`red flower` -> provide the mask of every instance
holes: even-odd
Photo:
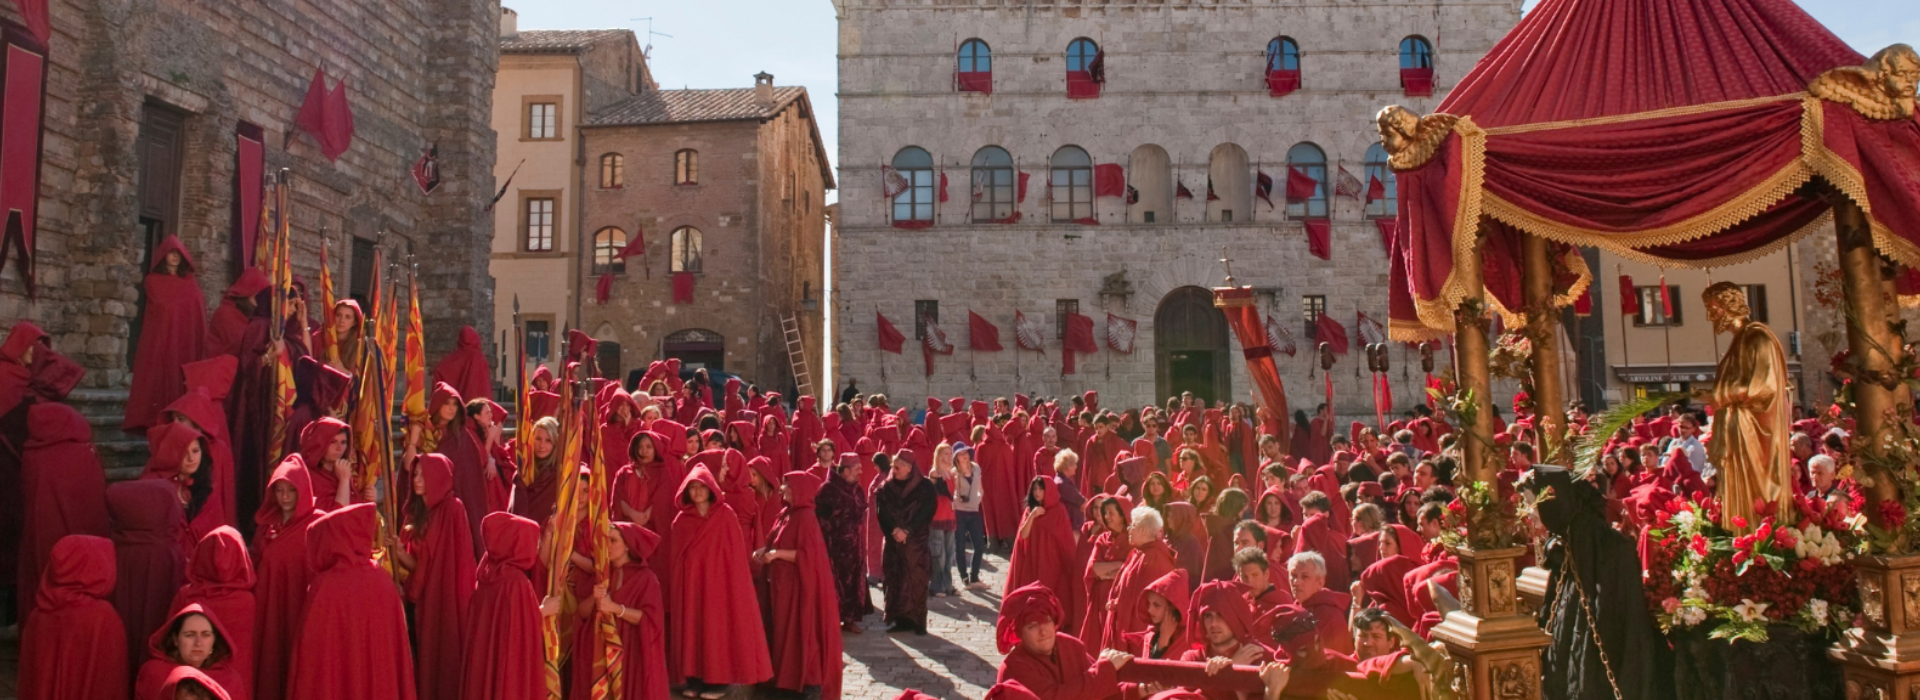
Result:
[[[1703,558],[1708,557],[1709,553],[1707,540],[1702,536],[1696,534],[1690,543],[1690,548],[1699,556]]]
[[[1881,518],[1881,525],[1888,529],[1896,529],[1903,526],[1908,515],[1904,505],[1897,501],[1888,500],[1880,502],[1879,509],[1879,514]]]
[[[1743,516],[1735,515],[1732,520],[1733,528],[1737,530],[1745,530],[1748,526],[1748,521]]]
[[[1797,539],[1792,535],[1788,529],[1784,527],[1774,530],[1774,544],[1779,548],[1792,550],[1797,544]]]
[[[1738,564],[1743,563],[1749,559],[1752,554],[1746,550],[1736,550],[1732,556],[1733,563]]]

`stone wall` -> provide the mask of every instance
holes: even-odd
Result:
[[[290,169],[294,183],[295,268],[310,281],[314,280],[321,229],[333,236],[335,281],[343,291],[350,276],[347,236],[382,240],[394,261],[411,247],[419,259],[430,358],[451,349],[459,326],[471,324],[491,338],[491,280],[486,271],[490,223],[480,210],[493,192],[494,135],[487,121],[497,54],[498,3],[491,0],[343,0],[319,4],[276,0],[54,0],[37,249],[38,298],[30,301],[11,266],[0,278],[0,319],[32,319],[49,329],[58,349],[87,366],[89,387],[124,387],[128,328],[136,312],[145,246],[138,228],[138,161],[135,149],[144,104],[154,103],[186,113],[178,234],[195,256],[210,308],[231,279],[229,252],[237,122],[245,121],[265,127],[267,170]],[[286,140],[316,66],[347,83],[357,131],[351,149],[336,162],[327,162],[312,139],[301,132]],[[412,162],[432,143],[438,143],[443,185],[431,196],[422,196],[407,174]]]
[[[1430,113],[1445,93],[1518,20],[1518,2],[1447,1],[1419,6],[1367,0],[1333,6],[1254,1],[1000,3],[917,0],[844,0],[841,13],[841,211],[835,257],[836,379],[858,378],[863,389],[902,395],[997,395],[1018,391],[1053,396],[1099,388],[1111,406],[1156,402],[1154,315],[1165,295],[1183,286],[1212,287],[1222,283],[1221,249],[1229,251],[1236,282],[1268,290],[1262,310],[1282,318],[1300,342],[1299,357],[1277,356],[1292,407],[1309,409],[1324,396],[1323,379],[1309,365],[1301,297],[1324,294],[1328,313],[1351,329],[1358,311],[1385,322],[1387,272],[1381,239],[1358,199],[1331,199],[1332,260],[1312,257],[1299,222],[1285,220],[1283,194],[1289,148],[1306,141],[1324,150],[1329,166],[1363,177],[1365,152],[1377,139],[1371,116],[1388,103]],[[1058,148],[1083,147],[1096,163],[1128,165],[1136,149],[1150,144],[1165,149],[1173,177],[1196,194],[1153,223],[1132,223],[1123,198],[1097,199],[1098,226],[1048,223],[1047,162]],[[939,206],[931,230],[892,228],[879,169],[907,145],[927,149],[949,181],[950,202]],[[1003,146],[1032,178],[1019,225],[970,223],[968,166],[977,149]],[[1057,299],[1073,299],[1100,325],[1104,311],[1139,321],[1138,344],[1131,356],[1104,351],[1080,358],[1077,374],[1063,376],[1053,319]],[[928,378],[911,339],[915,299],[939,300],[944,328],[961,348]],[[1098,100],[1066,98],[1064,50],[1077,37],[1093,38],[1103,47],[1107,81]],[[1436,97],[1406,97],[1399,85],[1398,44],[1407,35],[1423,36],[1435,46]],[[993,95],[953,92],[955,46],[974,37],[994,48]],[[1267,41],[1282,34],[1299,42],[1303,87],[1289,96],[1270,97],[1263,81]],[[1358,352],[1343,356],[1334,371],[1336,412],[1354,417],[1373,414],[1369,378],[1353,376]],[[1423,396],[1417,355],[1394,353],[1395,407],[1406,409]],[[997,323],[1006,351],[970,356],[965,344],[969,308]],[[1046,354],[1014,351],[1014,312],[1041,316],[1048,330]],[[906,354],[894,356],[876,350],[876,308],[910,336]],[[1222,199],[1250,203],[1230,224],[1204,202],[1209,174],[1220,174]],[[1275,177],[1275,208],[1251,198],[1232,179],[1252,185],[1256,171]],[[1249,165],[1235,174],[1209,162],[1224,143],[1244,151]],[[1230,396],[1244,400],[1254,391],[1237,352],[1232,352]],[[1124,271],[1134,290],[1128,297],[1101,296],[1104,279]]]

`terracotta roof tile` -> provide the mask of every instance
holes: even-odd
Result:
[[[772,117],[789,104],[805,95],[805,88],[797,86],[774,87],[774,100],[769,106],[756,103],[754,88],[677,90],[650,91],[600,110],[586,121],[588,126],[634,125],[755,119]]]
[[[584,50],[599,42],[623,36],[632,37],[632,31],[625,29],[594,29],[590,30],[521,30],[514,37],[501,37],[500,50],[504,53],[570,53]]]

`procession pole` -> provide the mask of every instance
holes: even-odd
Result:
[[[1531,342],[1532,401],[1541,452],[1539,461],[1544,464],[1569,466],[1563,380],[1558,333],[1559,318],[1555,311],[1553,297],[1554,271],[1551,264],[1550,241],[1535,235],[1525,235],[1522,240],[1523,258],[1523,285],[1527,325],[1525,333]]]

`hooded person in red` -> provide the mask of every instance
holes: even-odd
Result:
[[[685,428],[671,421],[659,418],[648,429],[635,434],[626,448],[630,464],[616,471],[614,481],[614,519],[638,523],[661,537],[659,549],[671,553],[673,520],[679,511],[678,492],[685,479],[687,470],[682,460],[685,446]],[[648,564],[659,579],[666,597],[671,591],[671,562],[669,556],[651,558]]]
[[[147,698],[172,699],[157,694],[176,668],[187,666],[200,670],[224,689],[240,688],[246,679],[233,664],[233,648],[236,638],[214,613],[197,604],[191,604],[177,611],[164,626],[154,632],[148,640],[149,659],[141,666],[135,678],[133,697],[137,700]],[[235,697],[229,689],[229,697]]]
[[[235,494],[234,455],[224,403],[230,391],[238,364],[234,357],[223,355],[193,363],[183,368],[187,391],[165,407],[162,420],[185,424],[201,432],[204,438],[204,474],[195,475],[197,479],[208,479],[212,490],[207,501],[193,521],[195,537],[203,537],[216,526],[239,526]]]
[[[1037,582],[1056,592],[1064,614],[1061,626],[1066,629],[1078,629],[1079,617],[1085,610],[1083,572],[1076,568],[1078,547],[1066,507],[1062,504],[1058,485],[1053,479],[1042,476],[1031,480],[1026,500],[1027,512],[1020,525],[1010,558],[1008,574],[1003,590],[1014,590]]]
[[[255,267],[248,266],[225,292],[213,315],[205,345],[206,355],[237,354],[242,343],[242,337],[254,312],[254,305],[257,295],[271,287],[271,281]]]
[[[1099,700],[1119,693],[1116,672],[1132,659],[1124,652],[1106,651],[1098,659],[1090,656],[1086,645],[1076,638],[1058,631],[1062,614],[1059,602],[1047,588],[1038,584],[1030,584],[1005,595],[997,618],[995,637],[998,649],[1006,655],[997,672],[996,683],[1016,682],[1027,687],[1041,700]]]
[[[191,666],[180,666],[173,669],[154,696],[155,700],[233,700],[234,696],[209,674]]]
[[[1003,430],[1004,422],[988,422],[984,402],[975,402],[976,425],[985,425],[985,439],[974,446],[974,458],[983,478],[983,495],[982,511],[989,540],[1009,541],[1016,535],[1021,519],[1025,483],[1015,481],[1018,469],[1015,463],[1012,444],[1007,441]]]
[[[1202,580],[1202,570],[1207,549],[1205,526],[1194,504],[1184,501],[1174,501],[1166,505],[1165,514],[1166,529],[1165,538],[1175,553],[1180,566],[1189,572],[1189,581],[1198,582]]]
[[[608,539],[611,574],[605,588],[592,587],[592,577],[577,577],[575,592],[579,595],[581,623],[576,629],[571,696],[581,700],[592,697],[595,661],[603,654],[602,636],[595,617],[604,616],[613,619],[624,651],[619,700],[664,700],[671,696],[666,657],[666,623],[662,613],[665,602],[657,575],[647,564],[657,551],[661,537],[634,523],[614,522],[600,536]]]
[[[106,478],[99,458],[92,445],[91,430],[86,418],[77,410],[63,403],[39,402],[28,407],[28,436],[23,454],[22,492],[25,509],[16,594],[23,615],[30,614],[45,567],[57,542],[69,535],[108,536],[109,528],[105,503]]]
[[[1191,600],[1189,581],[1185,569],[1175,569],[1149,585],[1143,598],[1143,605],[1148,613],[1149,625],[1146,629],[1127,633],[1117,647],[1133,655],[1137,658],[1179,660],[1192,645],[1193,634],[1185,620]]]
[[[144,639],[168,620],[172,596],[184,583],[186,522],[174,484],[163,480],[143,479],[113,484],[106,491],[107,508],[112,524],[112,540],[115,547],[117,582],[113,589],[115,606],[125,626],[124,632],[129,640]],[[127,648],[123,659],[129,672],[146,659],[146,649],[140,645]]]
[[[508,511],[536,522],[547,522],[552,516],[558,500],[562,469],[558,448],[560,425],[556,418],[549,417],[539,419],[528,429],[515,438],[531,440],[533,461],[518,466],[525,481],[516,477],[511,484],[512,494]]]
[[[34,603],[35,610],[21,630],[18,684],[18,697],[52,700],[127,700],[130,676],[125,653],[127,645],[124,626],[109,599],[116,582],[115,545],[105,538],[75,534],[60,540],[51,551]]]
[[[409,504],[404,544],[390,533],[387,546],[400,565],[412,571],[406,581],[406,596],[415,608],[413,633],[417,641],[416,672],[421,700],[452,700],[457,697],[462,679],[468,606],[475,584],[475,565],[464,503],[452,495],[453,483],[452,463],[443,455],[432,453],[417,457],[413,471],[413,489],[416,496]]]
[[[1328,495],[1315,492],[1302,500],[1302,511],[1308,515],[1297,531],[1293,553],[1316,552],[1326,561],[1326,587],[1341,591],[1347,590],[1351,582],[1351,575],[1348,566],[1347,538],[1334,527],[1332,518],[1328,513]]]
[[[495,454],[498,420],[505,417],[504,411],[495,414],[492,402],[470,398],[446,426],[438,444],[438,452],[448,457],[454,467],[455,494],[467,510],[471,542],[476,546],[475,557],[481,537],[479,524],[487,513],[506,510],[510,501],[510,476]]]
[[[1381,558],[1362,573],[1360,579],[1362,593],[1372,606],[1380,607],[1396,620],[1410,627],[1419,620],[1419,615],[1414,613],[1404,583],[1405,574],[1421,565],[1419,549],[1423,543],[1419,535],[1403,525],[1389,524],[1386,528],[1372,535],[1379,539]]]
[[[491,370],[488,365],[488,359],[481,348],[481,339],[477,331],[471,326],[464,326],[459,333],[455,349],[443,358],[434,366],[430,381],[447,383],[463,397],[488,398],[492,396]]]
[[[352,434],[348,425],[339,419],[324,417],[309,423],[300,435],[300,453],[307,468],[315,502],[315,509],[322,512],[330,512],[356,500],[352,488],[353,476],[358,467],[353,463]],[[344,500],[339,499],[342,494],[348,497]]]
[[[1094,507],[1094,520],[1086,525],[1095,532],[1088,540],[1088,549],[1083,576],[1086,594],[1086,609],[1080,620],[1079,637],[1083,639],[1096,638],[1104,633],[1109,613],[1108,603],[1115,581],[1132,549],[1129,532],[1131,503],[1125,497],[1097,496],[1091,501]]]
[[[229,663],[235,677],[242,680],[241,684],[228,686],[231,695],[238,700],[251,699],[253,690],[256,601],[252,591],[255,579],[244,541],[236,529],[222,525],[200,540],[190,560],[186,584],[175,595],[169,608],[178,611],[195,604],[210,613],[221,625],[231,651]]]
[[[536,522],[506,513],[490,513],[481,524],[486,551],[478,566],[477,585],[470,601],[464,653],[465,670],[458,696],[464,700],[542,700],[546,697],[541,600],[534,589],[528,573],[535,567],[540,529]]]
[[[757,553],[765,574],[770,600],[770,649],[776,687],[797,693],[819,687],[821,700],[839,700],[843,666],[838,599],[835,588],[833,569],[815,510],[815,499],[824,484],[820,478],[807,472],[789,472],[784,477],[785,508],[771,528],[766,548]]]
[[[159,420],[162,409],[186,391],[181,367],[206,357],[207,330],[204,295],[195,278],[195,267],[190,256],[178,238],[169,235],[152,252],[152,266],[143,283],[145,299],[122,429],[128,433],[141,434]]]
[[[253,697],[263,700],[283,700],[286,696],[285,682],[291,656],[291,645],[307,601],[307,586],[310,576],[307,558],[307,532],[317,517],[308,472],[300,455],[288,455],[272,473],[260,510],[254,515],[255,635],[252,639],[254,673]]]
[[[209,472],[205,438],[203,433],[183,423],[166,423],[148,430],[150,457],[139,479],[165,483],[171,487],[183,508],[190,527],[181,532],[183,550],[192,548],[203,528],[207,533],[224,523],[225,517],[218,513],[212,494],[214,486]]]
[[[416,697],[413,664],[403,606],[390,576],[370,559],[377,524],[376,505],[365,503],[345,507],[317,518],[308,529],[308,556],[312,574],[306,610],[295,636],[286,683],[289,700],[411,700]]]
[[[1102,648],[1117,645],[1124,634],[1145,629],[1150,622],[1140,602],[1147,586],[1173,570],[1179,565],[1176,555],[1164,538],[1164,521],[1157,511],[1142,505],[1132,513],[1128,535],[1133,548],[1114,582],[1108,605],[1106,626],[1097,645]]]
[[[1181,660],[1191,662],[1209,662],[1213,659],[1226,659],[1236,666],[1260,666],[1273,660],[1271,652],[1256,640],[1253,630],[1256,620],[1254,612],[1235,584],[1227,582],[1213,582],[1203,586],[1194,594],[1190,617],[1190,633],[1195,645],[1182,656]],[[1238,695],[1233,691],[1209,687],[1201,692],[1201,696],[1210,700],[1237,700]]]
[[[678,492],[679,514],[674,518],[671,554],[673,583],[669,588],[668,668],[673,677],[686,679],[689,688],[712,700],[724,695],[726,685],[759,683],[773,676],[757,599],[748,570],[748,554],[737,514],[719,499],[721,491],[713,475],[703,466],[692,467]]]

